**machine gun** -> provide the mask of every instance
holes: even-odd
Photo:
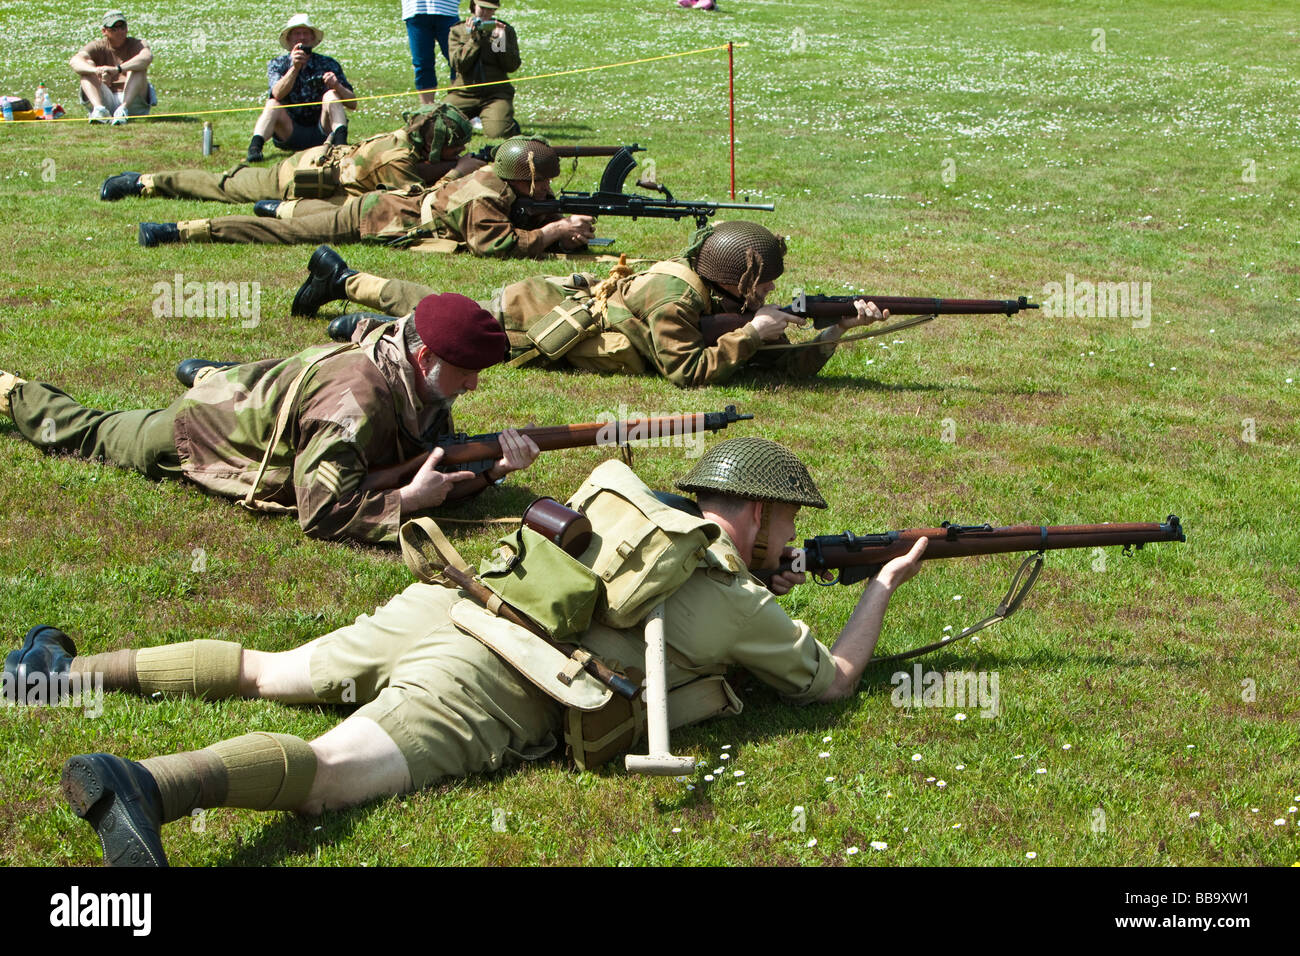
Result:
[[[517,199],[513,207],[514,214],[522,218],[543,214],[602,216],[616,216],[632,218],[666,218],[676,220],[688,217],[695,219],[696,228],[703,227],[719,209],[774,210],[774,204],[709,202],[676,200],[666,186],[641,179],[635,187],[655,191],[661,196],[648,196],[624,192],[624,184],[637,163],[631,154],[640,147],[626,146],[618,149],[607,163],[595,192],[579,192],[562,190],[558,197],[547,199]],[[613,240],[588,240],[591,245],[607,245]]]

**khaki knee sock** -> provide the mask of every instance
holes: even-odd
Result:
[[[289,200],[281,201],[276,210],[275,218],[285,220],[293,218],[298,201],[299,200]]]
[[[359,272],[345,279],[344,289],[349,301],[363,305],[376,311],[384,311],[381,304],[383,287],[388,280],[372,274]]]
[[[157,782],[163,801],[164,822],[181,818],[195,809],[223,806],[263,810],[291,810],[300,806],[306,798],[314,781],[317,763],[314,752],[308,743],[292,735],[265,733],[253,733],[217,743],[203,750],[150,758],[141,763]]]
[[[243,646],[234,642],[210,640],[196,640],[182,643],[142,649],[135,652],[135,675],[139,692],[148,696],[156,692],[167,694],[189,694],[214,700],[238,695]]]
[[[152,174],[142,174],[139,179],[139,183],[142,188],[141,197],[148,198],[156,195],[154,189],[154,178]]]

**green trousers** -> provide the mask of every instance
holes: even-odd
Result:
[[[249,203],[265,199],[284,199],[279,186],[279,164],[269,168],[241,167],[231,175],[194,170],[152,173],[152,186],[143,193],[146,198],[154,196],[196,199],[230,203]]]
[[[461,111],[469,118],[478,117],[482,122],[484,136],[489,139],[509,137],[519,135],[520,129],[513,116],[513,97],[475,95],[475,91],[461,91],[453,89],[447,93],[446,102]]]
[[[57,388],[43,383],[27,382],[15,389],[10,396],[14,421],[19,431],[28,441],[46,450],[70,453],[82,458],[103,460],[122,467],[133,469],[153,479],[180,478],[182,473],[173,433],[176,406],[158,410],[107,411],[88,409]]]
[[[225,243],[309,244],[357,242],[361,240],[361,197],[354,197],[342,205],[308,215],[296,215],[290,219],[274,219],[251,216],[225,216],[208,220],[211,241]],[[184,229],[181,234],[192,241],[196,236],[186,236]]]

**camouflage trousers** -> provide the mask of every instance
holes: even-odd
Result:
[[[460,91],[453,89],[446,95],[446,102],[459,110],[470,118],[478,117],[482,122],[484,136],[489,139],[509,137],[519,135],[521,131],[513,116],[513,97],[475,95],[475,91]]]
[[[45,450],[69,453],[82,458],[101,460],[137,471],[152,479],[180,478],[182,473],[173,430],[176,406],[158,410],[147,409],[113,412],[86,408],[53,385],[28,381],[11,392],[12,415],[18,430],[28,441]]]
[[[191,170],[155,173],[147,176],[142,197],[188,198],[230,203],[250,203],[260,200],[285,198],[279,186],[279,165],[268,168],[241,167],[231,174]]]
[[[363,228],[367,221],[379,220],[400,224],[399,233],[420,223],[420,198],[379,192],[351,198],[338,207],[319,201],[299,201],[308,204],[306,210],[297,210],[291,218],[273,219],[250,216],[229,216],[178,223],[182,241],[193,242],[290,244],[350,243],[372,238],[381,240],[389,236],[371,236],[369,228]]]

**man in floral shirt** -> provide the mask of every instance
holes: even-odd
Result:
[[[279,36],[280,45],[288,52],[268,63],[268,100],[255,126],[248,150],[247,162],[260,162],[263,158],[262,148],[268,135],[278,148],[295,152],[328,143],[336,145],[347,143],[347,121],[345,109],[356,109],[355,94],[349,85],[341,64],[332,58],[313,51],[324,39],[324,31],[312,24],[307,13],[292,16]]]

